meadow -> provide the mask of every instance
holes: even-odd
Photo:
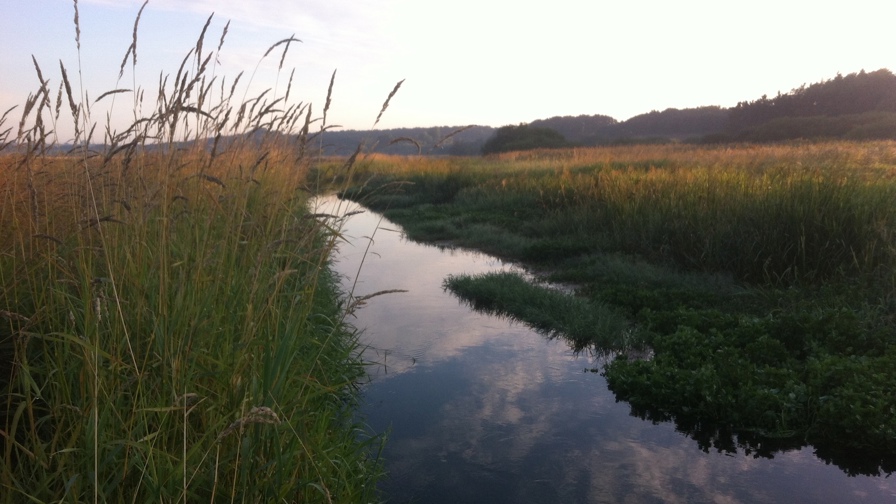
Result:
[[[890,392],[896,385],[896,325],[896,206],[896,142],[702,146],[677,144],[527,151],[480,158],[379,158],[365,167],[367,179],[344,193],[402,225],[411,239],[449,246],[464,245],[524,263],[546,280],[573,285],[593,309],[559,310],[557,302],[514,301],[532,293],[501,275],[447,278],[446,286],[477,306],[515,316],[549,332],[588,324],[588,312],[612,311],[604,319],[626,318],[625,329],[596,329],[590,337],[570,335],[574,348],[592,347],[615,356],[602,370],[617,398],[630,402],[634,413],[654,420],[675,420],[682,430],[713,429],[759,443],[780,440],[866,455],[873,469],[889,467],[896,452],[896,401]]]
[[[353,307],[329,268],[331,254],[340,237],[340,218],[311,214],[306,204],[315,193],[315,131],[323,131],[327,110],[315,118],[308,103],[290,104],[289,87],[239,99],[242,88],[213,72],[216,50],[205,43],[205,29],[175,75],[161,78],[155,106],[143,105],[144,89],[118,89],[88,98],[61,64],[61,78],[54,85],[34,61],[40,87],[0,121],[0,395],[0,502],[369,502],[377,499],[375,484],[383,471],[377,453],[382,441],[356,420],[357,384],[364,376],[355,329],[345,322]],[[99,101],[116,99],[133,104],[133,121],[123,127],[95,122],[89,109]],[[63,120],[74,125],[75,141],[61,146],[57,132]],[[265,55],[287,50],[291,38],[273,44]],[[120,70],[122,74],[138,40],[135,36]],[[341,175],[352,169],[344,162]]]

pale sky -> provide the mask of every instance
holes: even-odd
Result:
[[[39,86],[30,55],[35,56],[54,92],[60,81],[59,60],[64,63],[76,89],[81,81],[92,99],[114,88],[143,86],[148,99],[154,97],[160,72],[173,75],[211,13],[215,14],[206,37],[205,49],[215,49],[226,21],[232,21],[215,72],[232,80],[243,69],[245,82],[272,43],[295,34],[304,43],[291,46],[278,82],[279,50],[262,62],[249,93],[277,87],[282,95],[291,69],[296,68],[291,101],[311,101],[319,112],[323,106],[331,73],[338,70],[328,122],[349,129],[370,129],[393,85],[406,79],[377,128],[514,124],[560,115],[605,114],[621,120],[653,110],[711,105],[729,106],[842,74],[886,68],[896,71],[896,37],[892,28],[896,3],[880,0],[825,1],[781,0],[726,1],[720,0],[553,0],[549,1],[463,0],[440,2],[425,0],[150,0],[139,24],[136,76],[128,70],[118,83],[119,66],[131,41],[134,20],[143,0],[80,0],[81,77],[79,81],[72,0],[0,0],[0,113],[19,103],[6,126],[17,126],[26,97]],[[130,112],[129,97],[116,96],[118,113]],[[105,113],[94,109],[94,120],[102,124]]]

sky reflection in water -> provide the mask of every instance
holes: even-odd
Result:
[[[359,310],[352,323],[363,330],[362,343],[370,347],[363,356],[380,364],[369,366],[370,382],[364,386],[363,414],[373,430],[389,433],[384,455],[390,476],[381,487],[390,502],[456,503],[541,502],[710,502],[714,503],[795,502],[896,502],[896,484],[891,478],[853,477],[813,456],[811,448],[779,453],[772,460],[744,455],[701,451],[696,442],[675,430],[671,423],[654,424],[629,415],[628,403],[617,403],[601,375],[584,371],[601,365],[588,355],[574,355],[562,340],[550,340],[517,323],[474,312],[441,287],[448,274],[475,273],[513,268],[494,258],[473,252],[440,249],[407,242],[397,226],[369,211],[349,218],[344,230],[350,242],[341,246],[336,270],[346,276],[345,286],[351,286],[362,258],[364,262],[353,291],[356,297],[391,288],[409,291],[375,297]],[[335,213],[337,200],[328,197],[317,210]],[[374,241],[365,257],[370,236]]]

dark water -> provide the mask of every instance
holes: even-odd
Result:
[[[399,227],[370,212],[350,217],[344,231],[350,242],[342,246],[337,267],[350,287],[357,275],[356,297],[387,289],[405,289],[410,292],[384,295],[369,300],[352,322],[364,330],[361,341],[369,347],[363,356],[378,363],[369,366],[370,382],[363,387],[365,404],[362,413],[375,432],[389,432],[384,454],[389,477],[381,486],[388,502],[451,503],[587,503],[591,502],[630,503],[655,502],[687,503],[896,502],[896,477],[851,476],[814,456],[812,447],[775,453],[771,459],[738,452],[722,453],[713,449],[704,452],[693,439],[677,431],[673,423],[654,423],[631,416],[627,403],[617,403],[600,374],[585,371],[602,365],[600,360],[588,355],[575,355],[563,340],[549,340],[520,324],[473,312],[441,287],[447,274],[477,273],[513,267],[496,259],[477,253],[424,246],[403,240]],[[324,200],[322,211],[335,210],[336,199]]]

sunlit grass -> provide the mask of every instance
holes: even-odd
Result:
[[[363,374],[353,329],[344,322],[347,309],[327,264],[339,235],[339,220],[313,218],[306,209],[308,177],[317,161],[308,142],[315,123],[306,105],[290,105],[288,93],[237,103],[229,85],[216,96],[207,64],[216,52],[202,52],[202,38],[171,82],[162,78],[156,107],[119,133],[106,125],[101,143],[94,140],[95,123],[64,74],[58,103],[69,103],[76,133],[75,144],[67,153],[55,141],[54,126],[64,117],[43,74],[40,88],[25,101],[19,125],[0,124],[5,153],[0,154],[0,331],[2,406],[0,417],[0,502],[368,502],[375,499],[375,480],[380,474],[375,440],[354,420],[355,384]],[[281,40],[270,49],[289,47]]]
[[[486,159],[403,160],[393,168],[385,161],[370,171],[376,176],[364,189],[365,201],[378,208],[394,210],[414,204],[451,202],[461,209],[447,228],[466,225],[480,213],[491,223],[500,225],[501,215],[509,214],[509,223],[523,211],[534,216],[522,226],[511,224],[516,235],[558,242],[569,236],[590,249],[635,254],[654,260],[667,260],[690,269],[727,272],[750,282],[790,283],[839,275],[890,276],[896,253],[892,238],[896,223],[896,208],[889,203],[896,197],[896,144],[889,142],[835,143],[729,147],[661,146],[612,147],[508,154]],[[451,239],[449,230],[442,239]]]

